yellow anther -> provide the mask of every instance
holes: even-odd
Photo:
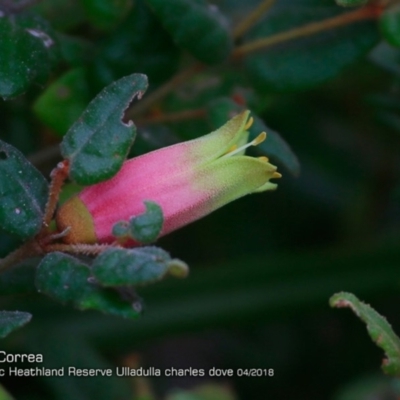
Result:
[[[264,162],[268,162],[269,160],[269,158],[265,156],[262,156],[258,157],[258,159]]]
[[[254,121],[253,117],[250,117],[247,122],[244,128],[245,131],[247,131],[252,125]]]
[[[267,136],[266,132],[264,132],[260,133],[254,140],[252,140],[251,144],[254,146],[256,146],[261,143],[265,140]]]
[[[244,152],[245,149],[251,146],[256,146],[261,143],[266,139],[267,134],[264,132],[262,132],[254,139],[250,142],[244,145],[239,147],[236,145],[231,146],[231,147],[228,152],[227,152],[220,158],[225,157],[232,156],[239,153]],[[233,150],[231,149],[235,146],[237,147]]]
[[[272,178],[280,178],[283,176],[278,172],[274,172]]]

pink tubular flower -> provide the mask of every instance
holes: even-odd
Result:
[[[77,195],[69,199],[59,210],[56,217],[57,226],[60,231],[71,228],[64,240],[69,243],[113,243],[112,229],[115,223],[142,214],[145,210],[144,201],[153,201],[160,205],[165,218],[160,237],[204,216],[224,205],[247,194],[275,189],[276,185],[268,180],[281,177],[276,167],[269,163],[267,157],[250,157],[244,155],[246,147],[259,144],[267,136],[264,132],[248,144],[248,129],[251,125],[253,119],[249,117],[249,111],[245,111],[233,118],[217,130],[200,138],[170,146],[126,161],[119,172],[110,180],[87,187]]]

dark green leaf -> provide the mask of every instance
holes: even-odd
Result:
[[[233,43],[229,30],[228,24],[225,18],[214,5],[210,5],[204,0],[172,0],[168,1],[160,0],[146,0],[165,28],[171,35],[176,43],[190,52],[201,61],[208,63],[217,63],[222,61],[227,58],[232,49]]]
[[[132,122],[128,123],[123,123],[124,112],[134,97],[140,98],[143,94],[147,87],[147,79],[145,75],[139,74],[133,74],[117,81],[103,89],[88,106],[81,116],[69,130],[65,136],[61,146],[62,155],[70,161],[70,177],[77,183],[85,185],[94,184],[112,177],[120,168],[133,142],[136,129]]]
[[[40,229],[48,191],[47,182],[40,172],[35,169],[24,157],[18,150],[0,140],[0,206],[0,224],[1,228],[8,232],[15,234],[24,239],[31,237]]]
[[[245,63],[254,86],[260,90],[289,91],[304,89],[320,83],[337,75],[345,66],[349,65],[362,56],[376,44],[379,38],[374,21],[363,21],[323,31],[302,38],[289,41],[248,56]],[[247,38],[249,42],[312,23],[333,17],[337,14],[337,7],[321,5],[317,7],[311,6],[307,0],[303,0],[289,7],[283,2],[278,2],[263,21],[259,24]]]
[[[123,300],[117,292],[111,289],[105,289],[97,285],[92,279],[89,266],[77,259],[63,253],[55,252],[47,255],[38,267],[36,277],[36,285],[38,290],[59,301],[72,303],[76,307],[83,310],[88,309],[95,309],[110,314],[130,318],[135,318],[139,315],[134,306]]]
[[[129,234],[129,223],[126,221],[119,221],[121,222],[117,222],[113,227],[112,231],[112,235],[118,238],[127,237]]]
[[[400,6],[398,5],[388,9],[380,16],[379,23],[380,28],[382,35],[386,40],[390,44],[397,47],[400,47]]]
[[[188,272],[188,267],[182,261],[175,259],[171,259],[170,255],[162,249],[155,247],[143,247],[135,249],[113,249],[107,250],[98,256],[93,263],[92,268],[95,278],[101,283],[106,286],[126,286],[146,284],[162,279],[168,273],[178,277],[185,277]]]
[[[177,71],[179,60],[179,49],[173,42],[171,38],[161,25],[156,17],[142,0],[137,0],[125,21],[104,39],[102,48],[98,58],[91,64],[89,77],[93,87],[105,86],[114,80],[131,73],[131,71],[140,71],[148,76],[149,81],[152,85],[156,86],[162,83]]]
[[[69,302],[79,303],[82,298],[86,297],[87,292],[91,292],[93,285],[87,281],[90,277],[90,271],[88,266],[76,259],[63,253],[54,252],[47,255],[38,266],[36,276],[36,284],[38,291],[48,295],[64,303]]]
[[[369,58],[375,63],[381,67],[394,74],[399,75],[400,73],[400,53],[399,49],[393,47],[384,42],[375,47],[373,51],[370,54]]]
[[[258,145],[256,149],[282,164],[287,168],[292,175],[297,176],[300,174],[300,164],[298,159],[286,141],[282,137],[282,136],[264,124],[262,119],[253,114],[254,122],[249,131],[251,140],[264,131],[267,133],[267,138],[265,141]]]
[[[144,201],[146,211],[142,214],[131,218],[130,221],[118,221],[113,227],[113,236],[120,238],[131,238],[142,244],[148,244],[155,241],[161,232],[164,220],[163,219],[163,213],[161,208],[158,204],[151,201]]]
[[[87,14],[89,21],[95,26],[101,29],[107,29],[111,28],[123,18],[128,12],[132,5],[132,0],[83,0],[82,4]]]
[[[295,176],[299,175],[300,171],[300,165],[297,157],[284,139],[276,132],[264,124],[263,120],[253,113],[250,115],[254,118],[254,122],[249,130],[250,134],[250,140],[253,139],[263,131],[267,132],[267,138],[265,141],[258,145],[256,149],[279,163],[283,164],[289,171],[289,172]],[[208,108],[209,112],[209,117],[215,129],[222,125],[235,114],[243,110],[244,109],[228,98],[222,98],[210,103]]]
[[[55,42],[55,38],[50,36],[43,28],[41,21],[35,18],[30,18],[14,16],[0,18],[0,52],[1,56],[0,71],[0,96],[6,99],[23,93],[33,81],[43,81],[47,76],[51,66]]]
[[[146,211],[142,214],[138,216],[132,218],[129,222],[130,232],[130,236],[137,241],[144,244],[147,244],[155,241],[161,232],[164,220],[163,215],[162,209],[158,204],[151,201],[144,201]]]
[[[383,349],[388,359],[384,359],[382,365],[384,372],[390,375],[399,376],[400,372],[400,339],[393,331],[391,326],[384,317],[379,314],[370,306],[360,301],[357,297],[350,293],[341,292],[334,295],[330,298],[330,305],[337,308],[348,307],[366,324],[368,332],[371,338],[379,347]]]
[[[32,315],[26,312],[14,311],[0,311],[0,338],[4,338],[13,331],[19,328],[28,323],[32,319]]]
[[[60,135],[64,135],[72,124],[81,114],[89,102],[90,98],[90,94],[86,79],[85,70],[82,68],[76,68],[66,73],[54,82],[39,96],[34,105],[34,110],[40,119],[47,125]]]

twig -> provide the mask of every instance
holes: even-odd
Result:
[[[182,83],[186,81],[194,75],[204,69],[205,65],[199,63],[195,63],[186,69],[179,72],[167,82],[163,85],[158,88],[138,103],[134,103],[136,104],[125,113],[127,119],[132,118],[143,112],[145,110],[151,105],[161,99]]]
[[[206,109],[200,108],[199,109],[187,110],[172,113],[162,114],[154,116],[150,116],[145,118],[138,119],[134,122],[139,126],[142,125],[146,125],[162,123],[173,122],[178,122],[183,120],[192,119],[197,119],[205,117],[206,113]]]
[[[375,19],[379,15],[380,7],[372,6],[367,6],[335,17],[312,23],[267,37],[258,39],[238,47],[232,52],[232,57],[238,58],[253,52],[261,50],[283,42],[307,36],[334,28],[340,26],[349,24],[353,22],[369,19]]]
[[[45,251],[46,253],[51,252],[57,251],[71,253],[75,254],[90,255],[97,255],[108,249],[114,249],[118,247],[114,245],[102,244],[60,244],[56,243],[46,246]]]
[[[43,254],[43,252],[41,248],[36,241],[33,240],[28,242],[14,251],[9,254],[4,258],[0,260],[0,273],[4,272],[12,266],[17,264],[21,261],[27,258]]]
[[[61,161],[51,173],[51,177],[52,179],[49,188],[49,197],[46,206],[43,221],[43,233],[47,232],[47,228],[51,221],[55,211],[58,201],[60,192],[63,184],[68,175],[69,168],[69,164],[67,160],[63,160],[65,161]],[[43,236],[40,233],[39,236]]]
[[[260,18],[264,16],[266,12],[270,9],[275,2],[275,0],[264,0],[255,8],[241,21],[239,23],[235,28],[233,32],[233,38],[236,39],[240,37],[252,27]]]

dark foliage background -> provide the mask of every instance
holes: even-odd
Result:
[[[117,366],[167,368],[274,369],[274,377],[166,377],[124,378],[118,377],[64,378],[0,377],[1,385],[16,399],[166,399],[170,400],[289,399],[396,399],[399,395],[399,382],[383,374],[379,368],[383,355],[367,336],[364,325],[348,311],[331,310],[327,300],[338,291],[352,292],[386,316],[395,330],[400,331],[399,310],[400,221],[399,150],[400,137],[399,62],[399,12],[397,2],[347,1],[356,7],[343,8],[332,0],[263,1],[141,0],[46,0],[37,2],[0,0],[0,138],[19,149],[46,177],[60,159],[58,143],[95,94],[113,81],[134,72],[147,74],[150,87],[141,101],[135,101],[125,116],[134,120],[138,130],[131,156],[208,133],[223,123],[238,109],[249,108],[257,118],[254,135],[266,127],[270,135],[260,152],[269,155],[283,175],[277,191],[247,197],[224,207],[215,213],[158,241],[159,246],[188,263],[192,271],[185,281],[170,279],[137,290],[146,307],[138,320],[127,320],[65,306],[37,293],[32,283],[33,269],[29,265],[16,276],[0,276],[1,310],[25,310],[33,315],[32,322],[1,340],[0,349],[10,353],[43,353],[43,367],[113,368]],[[1,257],[19,245],[17,238],[5,233],[0,236]],[[250,23],[247,16],[259,6],[257,21]],[[259,38],[270,38],[255,48],[245,47]],[[77,189],[69,183],[62,198]]]

